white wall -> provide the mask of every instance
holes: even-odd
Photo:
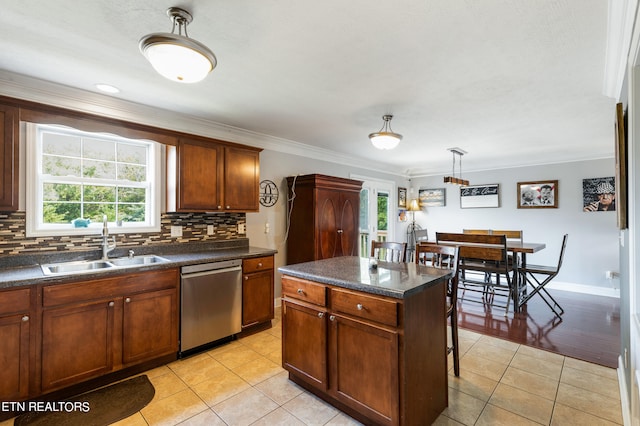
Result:
[[[464,178],[470,180],[471,185],[500,184],[500,208],[460,209],[459,186],[443,184],[443,176],[412,179],[411,186],[416,194],[419,188],[446,188],[446,206],[429,208],[416,214],[416,222],[429,230],[429,238],[435,237],[435,231],[459,232],[464,228],[495,229],[523,229],[525,241],[545,243],[547,247],[538,253],[529,255],[526,260],[531,263],[553,265],[557,263],[563,234],[568,233],[569,237],[563,265],[557,281],[605,288],[620,287],[617,279],[611,280],[605,279],[605,271],[619,271],[618,235],[615,212],[595,212],[587,213],[582,211],[582,179],[587,178],[614,176],[615,159],[600,160],[468,173],[464,173]],[[559,200],[557,209],[517,209],[517,181],[559,180],[557,192]]]

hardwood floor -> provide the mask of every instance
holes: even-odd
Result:
[[[505,317],[503,308],[497,306],[492,309],[488,306],[466,300],[458,302],[458,324],[460,328],[472,330],[482,334],[493,336],[521,344],[617,369],[620,350],[620,310],[619,299],[615,298],[554,290],[550,290],[551,294],[565,310],[561,320],[557,319],[540,297],[533,297],[521,311],[515,314],[511,312]]]

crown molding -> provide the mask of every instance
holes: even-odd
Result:
[[[624,80],[627,69],[627,64],[638,0],[609,0],[608,7],[608,15],[607,36],[603,91],[603,95],[616,99],[620,99]]]

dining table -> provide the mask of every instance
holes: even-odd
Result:
[[[546,248],[546,243],[530,242],[526,242],[514,239],[506,239],[506,246],[507,250],[514,255],[514,260],[515,270],[513,282],[514,290],[514,311],[519,311],[521,307],[519,302],[521,294],[526,294],[526,286],[527,280],[526,276],[527,254],[531,254],[536,253]],[[430,243],[438,243],[434,240],[429,240]],[[441,242],[438,244],[448,244],[445,242]]]

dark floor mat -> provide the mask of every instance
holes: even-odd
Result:
[[[53,402],[50,406],[41,405],[37,407],[38,411],[30,411],[19,416],[15,419],[14,426],[105,426],[130,416],[139,411],[151,401],[155,393],[155,389],[145,374],[68,399],[63,402]],[[50,411],[54,409],[63,411]]]

